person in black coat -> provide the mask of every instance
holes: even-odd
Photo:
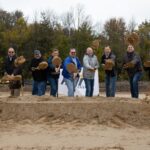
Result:
[[[32,73],[33,80],[32,91],[32,95],[36,95],[41,96],[45,94],[46,89],[47,73],[47,69],[38,69],[39,64],[45,60],[43,59],[40,51],[39,50],[35,50],[34,53],[34,57],[31,61],[30,66],[29,68]]]
[[[123,63],[123,69],[125,69],[127,71],[129,79],[130,86],[131,96],[134,98],[138,98],[139,96],[139,90],[138,83],[141,78],[143,74],[143,69],[142,62],[140,57],[135,51],[133,45],[129,44],[131,45],[128,45],[127,51],[125,55],[124,54]]]
[[[17,75],[22,73],[21,68],[20,69],[15,66],[15,62],[14,64],[16,57],[17,59],[15,52],[16,51],[12,48],[9,48],[8,51],[7,56],[5,60],[4,71],[5,69],[4,74],[5,76],[9,75],[12,76]],[[9,81],[10,95],[13,96],[19,96],[20,94],[21,82],[19,81]]]
[[[5,64],[4,62],[5,66],[4,68],[5,70],[4,74],[12,75],[12,74],[14,70],[14,66],[15,68],[14,62],[17,57],[16,58],[15,50],[13,48],[9,48],[8,51],[7,56],[5,60]]]
[[[146,71],[150,81],[150,59],[148,59],[148,60],[144,62],[144,70]]]
[[[59,50],[55,49],[51,52],[53,53],[51,55],[48,59],[48,67],[47,78],[51,88],[50,92],[50,96],[51,95],[55,97],[58,96],[58,83],[60,72],[61,63],[59,66],[55,66],[52,62],[54,57],[57,57],[55,56],[59,57]]]
[[[108,46],[107,45],[104,49],[104,54],[102,55],[101,62],[102,65],[105,70],[105,80],[106,92],[106,96],[109,97],[115,97],[116,87],[117,74],[116,67],[116,57],[112,52],[111,48]],[[109,60],[114,64],[112,68],[113,69],[108,70],[106,67],[106,63],[108,59]]]

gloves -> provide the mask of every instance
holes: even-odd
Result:
[[[55,72],[58,73],[60,70],[59,66],[58,68],[55,68]]]
[[[4,72],[4,76],[7,76],[8,75],[7,72]]]
[[[131,62],[133,61],[129,62],[123,65],[124,70],[125,69],[129,68],[133,68],[135,65]]]
[[[73,73],[73,78],[75,79],[77,77],[78,73]]]
[[[34,71],[37,69],[34,67],[32,67],[31,70]]]
[[[89,71],[94,72],[95,72],[96,68],[92,68],[88,69]]]

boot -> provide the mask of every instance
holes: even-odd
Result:
[[[10,96],[14,96],[14,89],[10,89]]]
[[[14,96],[16,97],[20,96],[20,89],[14,89]]]

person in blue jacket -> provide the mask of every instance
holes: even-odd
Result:
[[[73,97],[74,95],[75,90],[77,83],[79,79],[79,72],[81,71],[81,64],[79,60],[76,55],[76,50],[75,48],[71,48],[69,54],[69,56],[64,60],[63,65],[63,69],[62,74],[64,78],[64,80],[67,86],[68,90],[68,96]],[[69,73],[67,69],[67,65],[69,64],[72,63],[76,65],[78,72],[78,73]]]

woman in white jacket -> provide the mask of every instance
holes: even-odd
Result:
[[[85,83],[86,91],[85,96],[91,97],[93,96],[94,86],[94,82],[95,70],[99,68],[99,63],[97,59],[96,55],[94,55],[94,52],[92,48],[90,47],[89,46],[86,50],[86,54],[84,55],[83,62],[83,76]]]

